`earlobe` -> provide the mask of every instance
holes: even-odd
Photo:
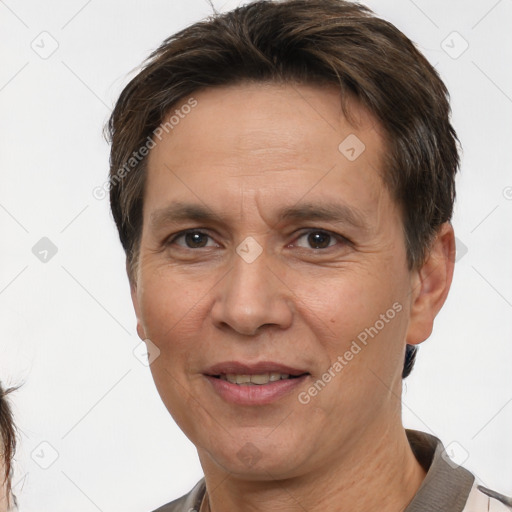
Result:
[[[455,239],[453,229],[449,222],[445,222],[440,228],[431,248],[427,258],[422,267],[414,272],[411,282],[411,301],[410,320],[406,338],[407,343],[413,345],[418,344],[426,340],[432,332],[434,320],[446,300],[451,284],[453,275],[455,258]]]

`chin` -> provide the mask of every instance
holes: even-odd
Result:
[[[264,437],[254,437],[244,436],[243,440],[230,439],[221,451],[219,443],[207,451],[208,458],[225,471],[236,477],[256,481],[265,481],[271,479],[282,479],[296,476],[299,467],[304,467],[298,459],[300,451],[300,446],[293,446],[283,440],[270,440]],[[204,451],[198,450],[202,464]]]

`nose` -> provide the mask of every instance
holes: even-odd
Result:
[[[274,326],[275,328],[286,329],[291,325],[293,317],[293,294],[282,278],[278,265],[270,263],[263,252],[253,261],[248,261],[235,253],[233,259],[233,267],[222,280],[216,288],[215,302],[212,308],[211,313],[214,324],[221,329],[230,328],[240,334],[247,335],[254,335],[265,327]]]

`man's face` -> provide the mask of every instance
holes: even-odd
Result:
[[[150,367],[161,398],[180,427],[196,446],[203,463],[219,466],[232,473],[259,478],[295,476],[327,464],[380,437],[390,425],[400,420],[401,373],[410,312],[414,273],[408,271],[401,215],[380,176],[385,145],[375,121],[352,101],[351,109],[358,126],[351,126],[341,113],[339,93],[335,89],[294,85],[251,84],[209,89],[193,95],[198,104],[150,151],[143,213],[144,217],[138,270],[132,289],[140,336],[158,347],[159,354]]]

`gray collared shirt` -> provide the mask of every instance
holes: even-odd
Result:
[[[510,512],[512,508],[512,500],[500,494],[485,488],[477,484],[473,475],[462,467],[457,465],[449,459],[440,440],[432,435],[423,432],[412,430],[406,430],[407,436],[413,452],[418,461],[428,473],[414,497],[403,512]],[[155,510],[154,512],[198,512],[206,489],[204,479],[202,478],[188,494]]]

